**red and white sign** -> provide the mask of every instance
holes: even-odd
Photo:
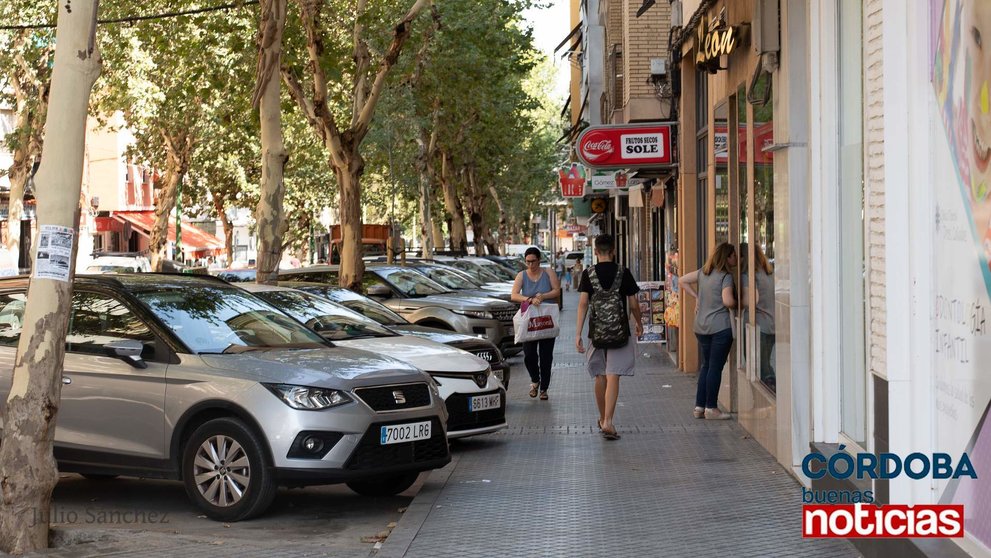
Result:
[[[566,198],[580,198],[585,195],[586,175],[584,167],[573,163],[569,169],[559,169],[558,172],[562,196]]]
[[[806,538],[885,538],[924,537],[928,538],[963,537],[964,510],[962,505],[879,505],[859,503],[839,505],[802,505],[802,535]]]
[[[595,126],[585,129],[578,137],[576,147],[579,159],[588,166],[594,168],[638,168],[671,165],[673,163],[671,138],[673,125],[669,123],[651,123],[647,124]]]

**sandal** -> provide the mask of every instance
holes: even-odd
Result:
[[[601,420],[602,419],[597,419],[597,426],[601,433],[602,430],[601,421]]]
[[[612,432],[603,430],[601,435],[607,440],[617,440],[621,439],[621,435],[614,429]]]
[[[538,396],[538,385],[536,384],[531,384],[531,386],[529,392],[529,397],[533,398]]]
[[[540,400],[548,400],[548,395],[546,391],[541,391],[539,397]]]

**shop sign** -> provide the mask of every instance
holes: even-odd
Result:
[[[589,167],[601,169],[612,168],[637,168],[667,166],[673,163],[672,157],[671,140],[673,123],[650,123],[631,125],[612,125],[594,126],[587,128],[579,135],[576,146],[579,159]]]
[[[704,21],[698,24],[696,36],[696,65],[707,68],[710,73],[715,73],[719,68],[719,60],[721,56],[730,54],[736,46],[739,33],[738,28],[727,25],[721,15],[719,18],[715,18],[708,24],[708,31]]]
[[[639,178],[630,178],[628,173],[624,171],[594,171],[590,179],[591,191],[601,191],[617,189],[626,189],[643,183],[645,179]]]
[[[573,163],[569,169],[558,169],[560,187],[562,196],[566,198],[580,198],[585,195],[586,175],[585,169],[580,165]]]
[[[594,198],[591,202],[591,209],[593,213],[600,214],[605,212],[608,206],[608,201],[604,198]]]

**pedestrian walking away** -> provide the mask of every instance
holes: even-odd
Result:
[[[702,350],[694,412],[694,417],[715,420],[730,419],[730,415],[719,411],[717,401],[722,371],[733,343],[733,336],[730,310],[736,307],[732,271],[737,264],[736,248],[725,242],[718,245],[702,268],[679,277],[679,288],[697,299],[694,331]]]
[[[581,279],[584,267],[580,256],[575,262],[571,271],[572,284],[572,288],[576,291],[578,291],[578,287]]]
[[[515,279],[511,297],[513,301],[525,304],[539,305],[547,301],[554,303],[561,295],[559,280],[553,269],[544,269],[540,267],[540,250],[531,246],[524,253],[525,270],[518,273]],[[540,400],[547,400],[553,357],[555,338],[523,342],[524,362],[531,379],[530,397],[537,397],[539,393]]]
[[[555,271],[559,279],[565,275],[566,268],[566,256],[563,250],[559,250],[555,259]],[[563,311],[563,296],[559,296],[558,299],[559,310]]]
[[[594,393],[599,414],[598,425],[604,438],[617,441],[620,437],[614,423],[614,415],[618,399],[620,376],[634,376],[636,342],[630,338],[630,316],[634,318],[635,332],[638,337],[643,334],[640,311],[636,296],[640,289],[630,271],[614,262],[614,243],[611,236],[606,234],[595,237],[595,254],[598,261],[582,273],[578,289],[580,295],[575,343],[578,353],[586,353],[586,369],[594,381]],[[586,351],[582,336],[586,313],[589,318],[589,336],[590,346]]]

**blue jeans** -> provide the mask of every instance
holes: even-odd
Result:
[[[524,363],[530,376],[532,384],[539,384],[540,391],[547,391],[549,384],[553,359],[554,346],[556,338],[549,338],[536,341],[526,342],[522,343],[524,355]]]
[[[695,333],[702,350],[702,360],[699,371],[695,407],[717,408],[717,401],[722,371],[733,343],[732,329],[725,329],[714,334],[706,335]]]

